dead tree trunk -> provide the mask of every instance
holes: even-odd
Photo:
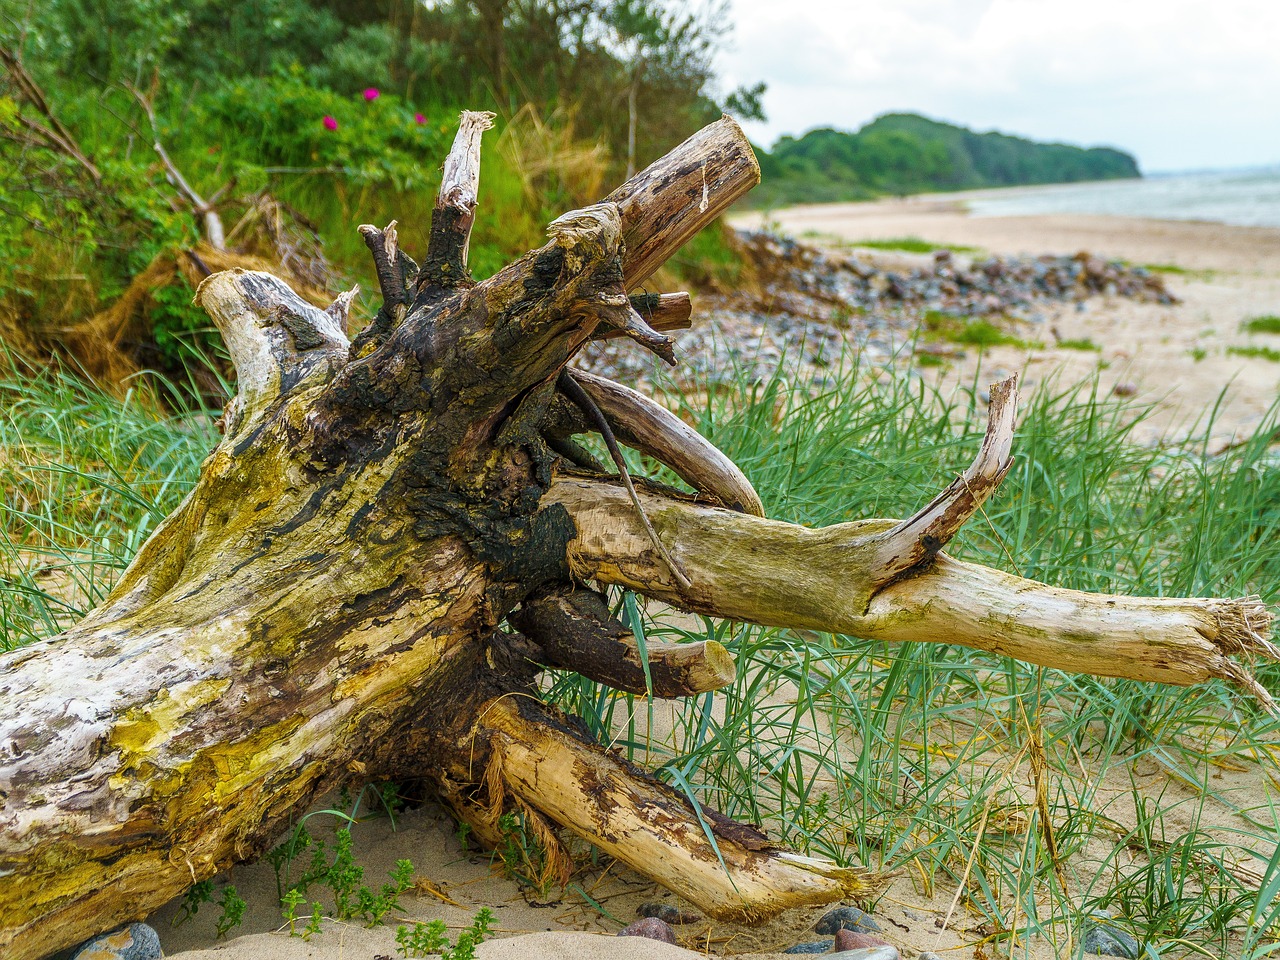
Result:
[[[424,778],[481,837],[494,837],[503,810],[520,809],[547,848],[550,873],[566,863],[553,829],[562,825],[721,918],[762,919],[790,907],[874,893],[882,877],[781,851],[755,830],[729,821],[620,761],[531,694],[542,665],[564,666],[624,690],[646,688],[638,646],[584,582],[616,583],[685,609],[737,619],[900,640],[958,642],[1072,670],[1182,684],[1223,676],[1272,703],[1233,655],[1273,656],[1267,611],[1255,600],[1126,599],[1063,591],[950,559],[939,552],[1010,467],[1015,395],[1012,381],[993,389],[989,433],[971,469],[915,517],[811,530],[765,519],[752,486],[729,460],[650,399],[566,367],[587,340],[622,333],[665,355],[671,346],[636,310],[671,328],[688,317],[687,297],[628,298],[631,290],[759,179],[752,150],[732,119],[712,124],[599,203],[553,221],[548,242],[481,284],[469,279],[465,254],[477,193],[483,115],[464,114],[421,271],[398,247],[395,230],[365,227],[385,302],[374,323],[350,344],[345,333],[347,294],[326,312],[310,307],[272,276],[235,270],[209,277],[196,296],[221,329],[237,369],[240,391],[225,413],[226,431],[189,496],[146,543],[107,600],[68,633],[0,657],[0,953],[13,960],[37,957],[145,913],[234,862],[253,858],[318,796],[347,777]],[[638,492],[591,465],[571,437],[590,430],[641,449],[689,480],[697,498],[642,485]],[[722,646],[650,646],[651,681],[661,696],[693,695],[731,681],[734,666]]]

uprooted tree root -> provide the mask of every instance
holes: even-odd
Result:
[[[733,660],[720,644],[641,646],[586,582],[617,585],[708,616],[890,640],[959,643],[1066,669],[1184,685],[1222,677],[1274,706],[1237,657],[1274,657],[1268,612],[1255,600],[1141,599],[1061,590],[945,556],[947,542],[997,488],[1012,464],[1016,381],[992,387],[988,431],[971,467],[914,516],[812,529],[767,519],[750,481],[720,451],[639,392],[566,369],[589,340],[619,335],[668,357],[673,347],[661,330],[687,321],[687,296],[631,296],[677,249],[759,180],[752,147],[730,118],[712,124],[599,202],[551,222],[548,242],[480,284],[466,270],[486,114],[465,113],[445,173],[421,267],[400,248],[396,229],[363,225],[384,301],[375,321],[351,342],[345,333],[350,294],[319,310],[270,274],[233,268],[204,279],[196,297],[219,327],[237,371],[238,393],[224,414],[226,431],[185,501],[149,538],[107,599],[66,634],[0,657],[0,950],[15,960],[37,957],[147,912],[232,863],[260,856],[280,830],[353,769],[375,779],[420,779],[491,844],[505,815],[524,817],[542,848],[536,880],[547,883],[567,868],[554,831],[562,826],[720,918],[758,921],[793,907],[878,895],[889,875],[793,854],[625,762],[536,695],[538,672],[553,665],[622,689],[689,697],[733,682]],[[599,431],[640,449],[688,481],[694,496],[609,474],[574,438]]]

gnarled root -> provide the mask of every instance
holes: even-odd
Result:
[[[788,909],[849,898],[875,899],[893,876],[780,851],[756,828],[734,822],[705,807],[696,808],[687,798],[583,737],[530,698],[512,697],[492,702],[482,711],[480,725],[503,776],[507,791],[596,846],[693,903],[715,919],[760,922]]]

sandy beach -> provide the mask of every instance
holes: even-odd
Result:
[[[1017,331],[1025,340],[1043,345],[1030,349],[992,347],[981,360],[991,377],[1024,370],[1021,387],[1026,394],[1047,381],[1062,387],[1091,377],[1096,370],[1104,393],[1116,390],[1151,408],[1133,434],[1141,443],[1203,434],[1216,400],[1223,398],[1209,431],[1211,449],[1218,449],[1254,432],[1280,393],[1280,364],[1263,356],[1243,356],[1234,350],[1280,349],[1280,336],[1243,333],[1240,323],[1255,316],[1280,314],[1280,229],[1070,214],[992,217],[970,216],[962,193],[866,203],[805,206],[734,217],[735,226],[754,229],[766,224],[805,242],[871,256],[876,262],[922,265],[929,257],[858,248],[859,242],[916,237],[935,244],[971,248],[964,256],[1090,253],[1159,269],[1170,291],[1183,302],[1171,307],[1112,297],[1046,308],[1046,321]],[[944,368],[926,371],[930,378],[971,383],[979,358],[973,350]],[[1061,341],[1094,344],[1099,350],[1060,348]]]
[[[1211,432],[1213,445],[1227,445],[1256,430],[1280,391],[1280,362],[1229,353],[1230,347],[1280,348],[1280,336],[1243,333],[1239,325],[1250,316],[1280,313],[1280,230],[1086,216],[972,218],[955,198],[925,198],[900,201],[796,208],[768,214],[771,224],[800,239],[848,252],[860,241],[910,237],[976,249],[972,254],[1070,254],[1079,251],[1172,269],[1163,274],[1180,305],[1164,306],[1108,297],[1092,299],[1083,311],[1070,304],[1047,307],[1048,316],[1025,336],[1045,344],[1034,349],[994,348],[981,360],[991,376],[1023,369],[1025,390],[1049,382],[1068,384],[1098,373],[1105,393],[1119,388],[1154,406],[1136,434],[1141,440],[1192,434],[1204,428],[1206,411],[1220,395],[1224,398]],[[229,940],[216,939],[217,906],[208,903],[183,924],[178,902],[151,917],[169,954],[192,960],[328,960],[400,957],[395,926],[441,918],[455,937],[482,905],[497,915],[496,937],[477,951],[482,960],[597,960],[732,955],[776,958],[790,945],[823,939],[812,930],[823,909],[795,911],[756,928],[700,920],[676,927],[681,947],[615,935],[644,902],[672,903],[689,914],[695,910],[632,872],[607,863],[581,865],[570,886],[542,903],[502,875],[488,856],[462,849],[448,816],[430,807],[370,818],[355,827],[355,847],[369,885],[380,884],[399,858],[411,858],[419,884],[384,926],[367,929],[355,922],[323,921],[317,937],[292,936],[280,913],[275,871],[265,863],[238,867],[218,879],[216,889],[231,882],[248,904],[244,922]],[[898,881],[874,910],[887,938],[908,959],[927,949],[955,958],[973,957],[984,935],[979,921],[951,903],[951,891],[915,889],[909,877]],[[924,375],[963,382],[972,377],[979,358],[971,353]],[[929,256],[876,252],[871,255],[907,265],[925,262]],[[1129,784],[1116,781],[1113,798],[1120,807],[1129,801]],[[1091,340],[1099,350],[1066,349],[1057,342]],[[755,213],[736,217],[737,226],[759,226],[765,218]],[[1054,956],[1052,944],[1032,944],[1029,956]],[[332,814],[313,820],[317,831],[334,827]],[[312,911],[302,906],[295,929],[300,933]]]

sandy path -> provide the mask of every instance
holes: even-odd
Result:
[[[1280,230],[1214,224],[1075,215],[1012,217],[972,217],[955,198],[928,197],[870,203],[798,207],[768,214],[767,219],[793,237],[848,250],[860,241],[912,237],[999,254],[1072,254],[1081,250],[1138,264],[1173,266],[1188,273],[1165,273],[1167,285],[1183,302],[1173,307],[1137,303],[1121,298],[1094,298],[1080,311],[1070,304],[1047,308],[1043,324],[1028,324],[1020,333],[1026,340],[1044,343],[1043,349],[995,348],[981,362],[992,378],[1008,371],[1025,370],[1024,389],[1049,381],[1068,385],[1098,372],[1103,392],[1131,387],[1138,406],[1153,405],[1134,436],[1141,441],[1200,434],[1219,394],[1226,394],[1210,433],[1212,450],[1256,431],[1280,394],[1280,362],[1230,353],[1231,348],[1280,350],[1280,335],[1242,333],[1240,323],[1258,315],[1280,315]],[[971,349],[945,369],[927,371],[931,378],[971,383],[979,358]],[[873,257],[909,265],[928,258],[869,251]],[[1093,341],[1099,351],[1057,348],[1057,340]],[[767,217],[750,213],[734,218],[737,226],[758,227]]]

